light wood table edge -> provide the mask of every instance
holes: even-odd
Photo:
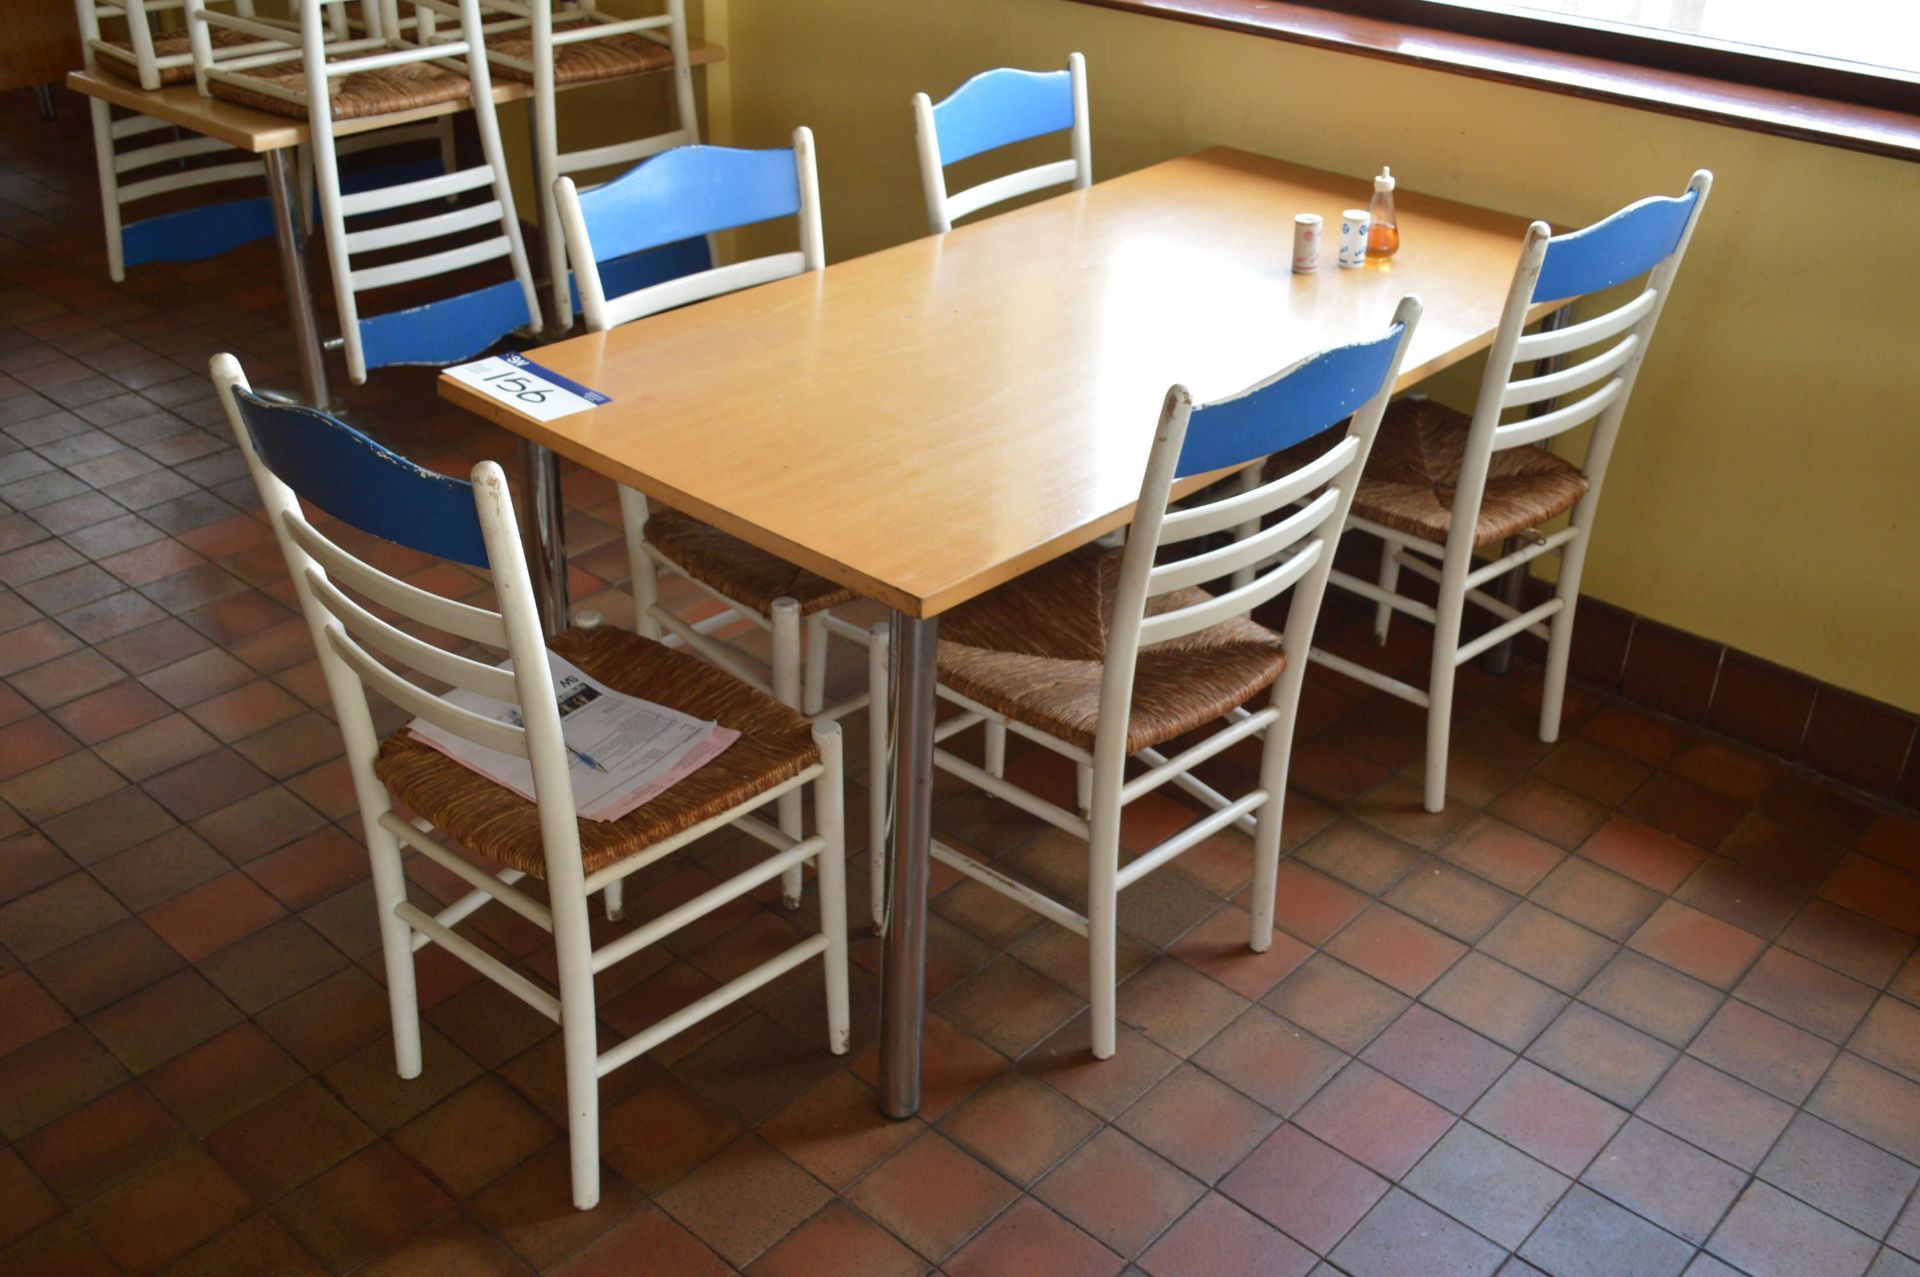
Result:
[[[438,393],[444,399],[601,476],[637,490],[659,502],[905,614],[923,619],[934,617],[1129,523],[1134,508],[1130,502],[1068,533],[1031,546],[971,579],[922,597],[903,590],[605,457],[544,423],[518,413],[497,401],[443,374],[437,380]],[[1491,346],[1493,334],[1488,332],[1404,370],[1394,386],[1396,394],[1412,388],[1429,377]],[[1172,494],[1177,498],[1197,491],[1232,471],[1225,470],[1180,481]],[[1529,319],[1538,319],[1558,307],[1547,302],[1530,309]],[[538,348],[525,352],[537,362]]]

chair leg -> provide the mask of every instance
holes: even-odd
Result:
[[[1378,578],[1378,586],[1384,591],[1391,593],[1396,592],[1400,569],[1399,546],[1390,540],[1382,540],[1382,557]],[[1394,608],[1384,602],[1377,602],[1373,630],[1375,644],[1384,646],[1387,641]]]
[[[1091,765],[1079,762],[1076,766],[1076,801],[1078,809],[1084,816],[1090,809],[1093,799],[1093,773]]]
[[[1258,810],[1254,838],[1254,875],[1251,887],[1250,949],[1265,953],[1271,946],[1276,905],[1277,875],[1281,852],[1286,784],[1292,739],[1291,715],[1268,728],[1261,768],[1261,786],[1270,796]]]
[[[867,781],[869,808],[869,874],[870,916],[874,932],[884,935],[887,904],[887,871],[889,856],[887,821],[890,771],[889,681],[890,669],[890,629],[885,621],[872,626],[869,644],[869,757]]]
[[[419,1077],[422,1070],[421,1032],[417,1000],[412,928],[394,912],[406,899],[406,883],[399,843],[393,835],[377,823],[377,813],[364,821],[379,919],[393,1032],[397,1074],[406,1080]]]
[[[824,707],[829,635],[826,611],[817,611],[805,619],[803,694],[802,711],[810,717],[819,715]]]
[[[1465,575],[1471,556],[1460,556],[1466,561],[1455,566],[1450,555],[1440,585],[1428,690],[1426,754],[1423,805],[1428,812],[1441,813],[1445,805],[1452,699],[1455,681],[1461,624],[1465,601]]]
[[[624,903],[623,899],[624,879],[616,879],[608,884],[603,890],[603,896],[606,915],[609,920],[618,921],[624,917]]]
[[[1092,1054],[1100,1060],[1112,1057],[1116,1049],[1116,1009],[1117,885],[1119,813],[1117,809],[1105,819],[1095,818],[1089,842],[1089,894],[1087,911],[1089,956],[1090,1023]]]
[[[776,699],[797,710],[802,708],[801,680],[801,614],[798,602],[790,597],[774,600],[771,610],[772,632],[772,684]],[[801,838],[803,830],[803,795],[795,788],[777,799],[778,824],[782,833],[794,839]],[[798,909],[803,893],[803,869],[796,865],[782,875],[783,905],[789,909]]]
[[[580,1211],[594,1208],[600,1198],[598,1051],[595,1002],[586,893],[577,872],[570,883],[549,883],[556,962],[558,968],[573,1196],[573,1203]]]
[[[111,109],[105,101],[97,98],[89,98],[89,107],[96,151],[96,163],[102,198],[102,208],[110,277],[115,282],[123,282],[125,278],[121,209],[118,191],[117,171],[114,166],[114,145],[111,129]]]
[[[1558,739],[1563,711],[1565,685],[1570,659],[1570,649],[1588,536],[1588,529],[1582,524],[1580,533],[1567,546],[1563,554],[1556,584],[1556,596],[1562,601],[1563,607],[1549,622],[1548,650],[1543,684],[1539,739],[1550,744]],[[1576,521],[1588,512],[1584,507],[1575,513]]]
[[[619,491],[624,535],[627,543],[631,578],[630,586],[635,608],[635,632],[656,642],[661,640],[663,632],[656,610],[658,605],[658,583],[657,568],[644,546],[644,529],[648,514],[646,498],[636,490],[621,484]]]
[[[1004,778],[1006,757],[1007,729],[1003,721],[988,719],[984,725],[984,769],[997,778]]]
[[[813,734],[823,760],[823,771],[815,783],[815,802],[819,833],[825,844],[816,858],[821,928],[829,943],[823,956],[830,1050],[837,1055],[846,1054],[850,1044],[850,1007],[844,855],[844,775],[841,732],[837,722],[816,726]]]

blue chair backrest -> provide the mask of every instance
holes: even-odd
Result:
[[[942,166],[1006,145],[1072,128],[1074,122],[1072,79],[1069,71],[1036,72],[1002,67],[978,74],[933,108]]]
[[[596,261],[605,261],[716,232],[799,214],[801,195],[793,148],[752,150],[696,145],[676,148],[651,157],[619,177],[578,195]]]
[[[1180,478],[1239,465],[1282,451],[1341,422],[1381,391],[1405,325],[1396,321],[1379,338],[1327,350],[1312,356],[1244,394],[1193,408],[1174,477]]]
[[[1597,292],[1645,274],[1675,252],[1700,194],[1691,188],[1680,197],[1649,196],[1584,229],[1551,238],[1533,294],[1535,302],[1561,300]]]
[[[255,451],[266,468],[308,503],[364,532],[427,554],[481,568],[490,567],[470,482],[428,471],[326,413],[311,408],[274,403],[236,385],[234,394]]]

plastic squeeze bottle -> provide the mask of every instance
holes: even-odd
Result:
[[[1382,172],[1374,179],[1374,192],[1369,206],[1370,226],[1368,241],[1368,256],[1384,258],[1396,253],[1400,243],[1393,193],[1396,183],[1389,166],[1383,166]]]

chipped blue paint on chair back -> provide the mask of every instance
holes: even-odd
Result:
[[[1533,295],[1534,302],[1570,299],[1603,290],[1646,273],[1675,252],[1699,197],[1698,192],[1690,189],[1680,197],[1649,196],[1586,228],[1550,239]]]
[[[477,355],[508,334],[533,322],[520,282],[510,279],[494,285],[408,309],[362,318],[358,326],[367,369],[401,365],[446,366]]]
[[[595,259],[602,262],[725,230],[798,214],[802,204],[793,148],[749,150],[697,145],[676,148],[647,159],[620,177],[578,195]]]
[[[1193,408],[1174,477],[1180,478],[1240,465],[1294,446],[1344,420],[1382,390],[1405,325],[1394,322],[1379,338],[1327,350],[1312,356],[1243,394]]]
[[[266,468],[308,503],[364,532],[427,554],[481,568],[490,567],[470,482],[428,471],[326,413],[311,408],[274,403],[236,385],[233,393],[257,455]]]
[[[938,133],[941,165],[948,165],[1002,146],[1072,128],[1074,121],[1072,77],[1069,71],[1036,72],[1002,67],[974,76],[932,109]]]

